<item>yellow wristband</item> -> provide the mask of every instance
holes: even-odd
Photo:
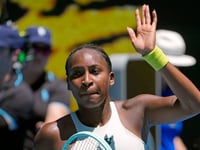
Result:
[[[167,57],[160,48],[156,46],[151,52],[143,56],[144,60],[148,63],[157,71],[161,69],[168,63],[168,59]]]

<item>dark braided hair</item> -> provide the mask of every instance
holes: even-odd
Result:
[[[84,44],[79,46],[73,50],[72,51],[69,55],[66,61],[65,67],[66,75],[68,76],[69,63],[72,55],[76,53],[76,52],[81,50],[85,48],[87,48],[93,50],[94,50],[100,53],[107,63],[108,65],[108,71],[111,72],[112,70],[112,66],[111,61],[108,55],[105,51],[104,49],[99,46],[95,44],[90,43],[88,44]]]

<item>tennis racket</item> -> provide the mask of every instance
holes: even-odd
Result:
[[[112,149],[106,141],[100,137],[93,133],[88,131],[83,131],[76,133],[71,136],[65,143],[62,148],[62,150],[112,150]]]

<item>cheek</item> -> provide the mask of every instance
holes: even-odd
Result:
[[[75,80],[68,82],[68,85],[69,89],[72,93],[76,100],[78,100],[79,99],[78,94],[80,87],[81,86],[79,82],[77,81],[73,81]]]
[[[77,79],[74,79],[68,82],[68,83],[71,90],[76,90],[80,89],[81,85],[81,81]]]
[[[106,77],[107,78],[100,78],[96,80],[98,80],[98,84],[101,88],[103,91],[107,91],[109,89],[110,85],[109,79],[107,74]]]

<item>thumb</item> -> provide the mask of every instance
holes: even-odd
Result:
[[[127,31],[132,42],[133,44],[136,38],[135,33],[133,29],[129,27],[127,27]]]

